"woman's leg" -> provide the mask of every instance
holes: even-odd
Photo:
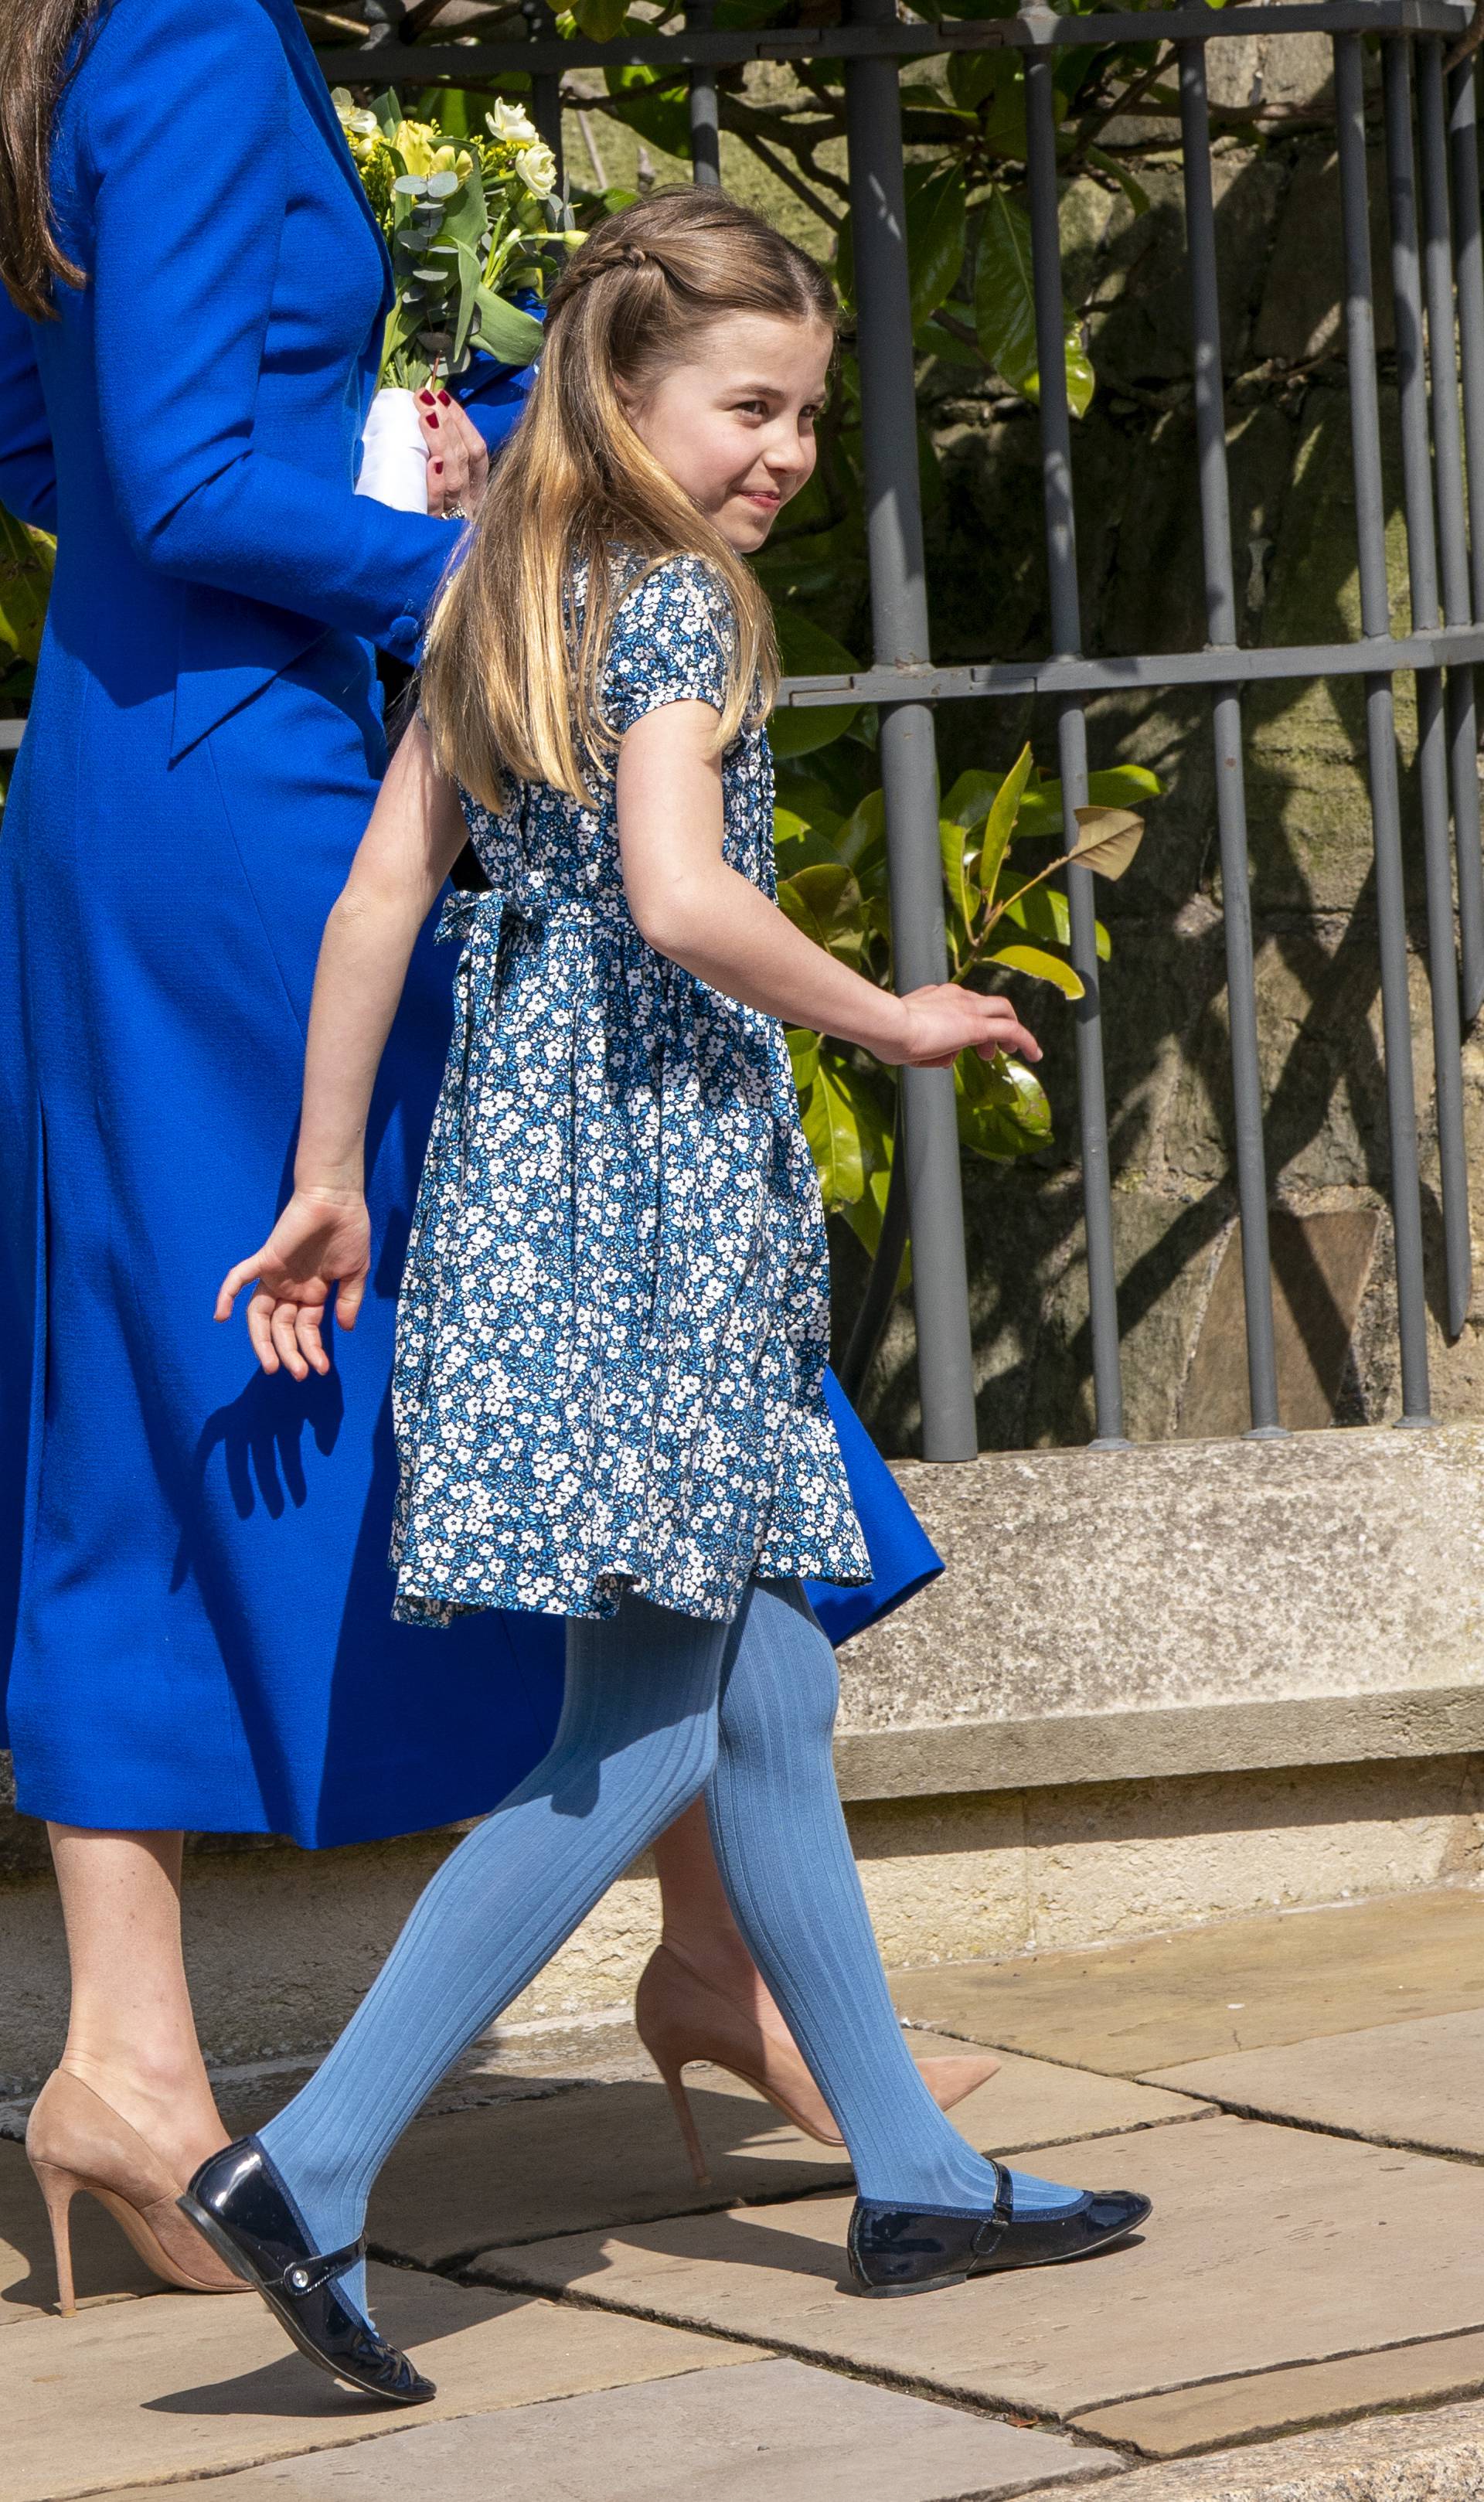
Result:
[[[706,1796],[717,1858],[741,1931],[842,2131],[862,2197],[910,2207],[961,2209],[994,2204],[994,2171],[944,2116],[919,2077],[891,2001],[834,1781],[830,1743],[838,1688],[834,1655],[796,1583],[753,1583],[730,1632],[723,1674],[717,1765]],[[1012,2172],[1016,2213],[1050,2212],[1076,2204],[1081,2193]]]
[[[61,2064],[89,2085],[128,2122],[182,2182],[226,2140],[198,2046],[182,1954],[180,1891],[183,1837],[178,1833],[104,1831],[53,1824],[49,1829],[62,1904],[73,1984],[69,2028]]]
[[[663,1943],[679,1953],[683,1961],[755,2019],[764,2031],[787,2041],[787,2027],[738,1929],[717,1863],[704,1800],[698,1797],[652,1845],[659,1887]]]
[[[552,1751],[518,1789],[457,1846],[423,1891],[378,1978],[310,2083],[259,2135],[287,2184],[316,2248],[327,2253],[358,2236],[371,2184],[396,2139],[448,2067],[538,1973],[624,1869],[702,1790],[715,1761],[717,1694],[728,1627],[696,1622],[629,1596],[612,1619],[569,1623],[564,1705]],[[364,2278],[358,2270],[344,2280],[345,2298],[364,2310]]]

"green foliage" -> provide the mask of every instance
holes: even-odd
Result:
[[[55,555],[55,540],[51,535],[23,524],[0,507],[0,699],[16,703],[29,697],[43,632]]]
[[[979,982],[993,969],[1037,978],[1075,999],[1083,985],[1064,954],[1071,930],[1065,894],[1049,883],[1071,859],[1110,879],[1123,875],[1138,846],[1143,823],[1127,802],[1157,794],[1159,783],[1143,768],[1128,767],[1097,775],[1094,803],[1076,811],[1080,835],[1073,853],[1062,851],[1061,785],[1038,779],[1028,746],[1005,775],[974,768],[961,775],[942,799],[939,830],[950,975],[955,981]],[[783,766],[775,836],[780,906],[816,943],[884,988],[893,984],[885,805],[882,791],[868,788],[847,809],[834,808],[823,755]],[[869,1252],[877,1251],[891,1169],[894,1123],[894,1079],[868,1056],[826,1035],[795,1028],[788,1038],[804,1125],[828,1211],[844,1216]],[[1050,1105],[1031,1070],[1001,1054],[987,1064],[970,1051],[955,1066],[960,1140],[968,1153],[1008,1163],[1046,1147],[1052,1136]],[[1052,839],[1054,857],[1024,872],[1012,856],[1019,844]],[[1107,933],[1098,925],[1098,953],[1107,954]],[[844,778],[837,756],[833,777],[836,792]],[[1027,937],[1003,935],[1006,921]]]

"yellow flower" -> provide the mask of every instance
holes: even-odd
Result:
[[[433,170],[433,158],[439,144],[439,134],[432,125],[403,118],[391,135],[391,145],[401,155],[409,174],[425,177]]]
[[[460,182],[466,180],[473,167],[473,159],[467,150],[455,150],[452,144],[445,143],[437,149],[433,155],[429,169],[430,173],[454,172]]]
[[[523,147],[538,141],[536,129],[523,108],[497,98],[491,112],[487,115],[487,125],[494,139],[502,144]]]
[[[537,139],[516,152],[516,170],[531,195],[542,199],[552,193],[556,186],[557,171],[554,152],[545,142]]]

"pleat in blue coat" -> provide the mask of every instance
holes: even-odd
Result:
[[[450,965],[421,941],[373,1104],[367,1182],[379,1257],[363,1315],[324,1380],[257,1374],[243,1331],[212,1323],[217,1281],[263,1234],[287,1186],[316,948],[386,764],[371,646],[411,657],[452,544],[446,524],[389,511],[352,492],[390,282],[386,255],[291,0],[112,0],[58,110],[53,186],[66,243],[90,279],[35,326],[0,299],[0,499],[59,534],[58,563],[34,703],[0,839],[0,1640],[21,1809],[87,1827],[280,1831],[313,1846],[411,1831],[486,1810],[544,1752],[560,1700],[562,1627],[556,1619],[489,1615],[438,1633],[392,1626],[387,1546],[393,1477],[388,1396],[399,1262],[449,1031]],[[836,1414],[879,1577],[870,1590],[814,1594],[836,1639],[907,1594],[937,1563],[890,1475],[842,1401]]]

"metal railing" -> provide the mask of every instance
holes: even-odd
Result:
[[[1280,1434],[1243,771],[1243,692],[1256,684],[1363,676],[1377,900],[1403,1425],[1430,1422],[1418,1128],[1413,1086],[1395,674],[1416,673],[1420,798],[1449,1329],[1461,1328],[1471,1294],[1460,1028],[1484,1002],[1484,893],[1473,666],[1484,658],[1484,273],[1473,63],[1446,70],[1444,54],[1469,18],[1464,0],[1285,0],[1285,5],[1065,17],[1033,5],[1014,18],[928,25],[897,22],[894,0],[852,0],[844,26],[720,31],[697,0],[682,34],[557,41],[543,0],[528,0],[528,42],[320,51],[331,80],[455,82],[515,69],[532,74],[535,117],[559,152],[562,72],[638,62],[689,68],[695,179],[719,180],[717,70],[754,60],[840,59],[846,90],[874,659],[857,674],[787,681],[781,700],[805,707],[852,697],[879,705],[896,979],[902,988],[946,978],[933,706],[960,698],[1047,696],[1055,709],[1068,848],[1087,794],[1089,699],[1131,688],[1208,687],[1211,696],[1252,1432]],[[1072,449],[1065,382],[1053,80],[1055,48],[1158,38],[1177,48],[1207,642],[1202,650],[1102,659],[1082,655]],[[1204,51],[1241,36],[1318,31],[1332,37],[1362,632],[1355,640],[1296,648],[1238,647]],[[1051,648],[1045,660],[935,668],[930,659],[919,481],[898,71],[902,59],[1007,46],[1024,51]],[[977,1444],[960,1160],[951,1071],[904,1071],[904,1126],[925,1457],[967,1460]],[[1091,874],[1068,870],[1072,956],[1083,984],[1076,1031],[1096,1447],[1124,1441],[1100,993]],[[1412,632],[1390,634],[1362,58],[1363,36],[1380,37]]]

